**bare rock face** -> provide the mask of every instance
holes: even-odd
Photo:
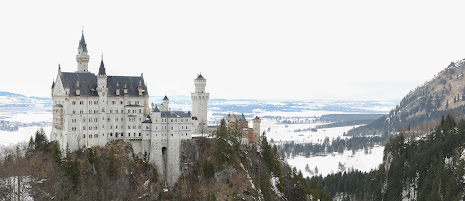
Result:
[[[195,139],[190,139],[188,140],[182,140],[181,143],[180,157],[181,161],[180,164],[180,168],[182,175],[182,176],[186,176],[193,171],[194,167],[194,163],[199,157],[199,150],[198,145]]]
[[[215,178],[217,181],[219,185],[223,185],[229,182],[234,175],[236,174],[237,170],[233,167],[229,165],[227,165],[224,170],[215,173]]]

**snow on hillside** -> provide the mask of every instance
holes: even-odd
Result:
[[[43,107],[51,107],[52,102],[50,97],[49,98],[27,97],[23,95],[6,92],[0,92],[0,107],[36,107],[34,108]]]

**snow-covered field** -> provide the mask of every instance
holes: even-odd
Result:
[[[325,156],[316,156],[308,158],[301,156],[297,156],[293,158],[287,159],[288,164],[302,171],[303,175],[307,177],[315,176],[304,169],[308,163],[310,171],[315,171],[316,166],[318,169],[318,175],[322,175],[325,176],[331,173],[335,173],[339,171],[339,162],[345,166],[345,170],[351,168],[362,171],[369,171],[378,167],[382,162],[384,147],[375,147],[368,151],[368,154],[364,154],[364,150],[359,150],[353,156],[352,151],[346,150],[343,155],[336,153]],[[351,138],[343,135],[343,134],[355,126],[338,127],[322,129],[318,129],[317,132],[306,131],[300,132],[294,132],[295,129],[306,129],[317,125],[321,125],[321,123],[304,124],[282,124],[272,120],[263,119],[261,126],[261,130],[266,131],[266,135],[269,142],[272,138],[275,144],[279,144],[282,142],[286,142],[293,141],[297,143],[322,143],[327,136],[330,140],[330,142],[338,137],[342,139]]]
[[[384,147],[374,147],[369,154],[364,154],[364,150],[357,151],[354,156],[351,151],[345,151],[343,155],[335,153],[334,155],[323,156],[319,156],[307,158],[303,156],[297,156],[292,159],[287,159],[288,164],[302,171],[304,177],[310,177],[314,176],[314,175],[304,170],[307,164],[308,164],[310,170],[315,172],[315,167],[319,168],[318,169],[318,175],[325,176],[332,173],[337,173],[339,170],[339,162],[345,166],[345,170],[352,168],[362,171],[367,172],[378,167],[382,162]]]
[[[0,145],[5,145],[7,146],[13,144],[19,143],[24,141],[28,142],[31,136],[34,136],[36,131],[41,128],[39,127],[18,127],[20,128],[16,131],[0,131]],[[45,132],[48,139],[50,139],[51,126],[49,126],[43,128]]]
[[[306,131],[298,132],[294,132],[294,130],[299,129],[304,129],[313,128],[317,125],[321,125],[323,123],[303,124],[281,124],[271,120],[264,119],[261,123],[261,132],[266,131],[266,135],[269,140],[274,139],[272,140],[276,143],[289,141],[293,141],[297,143],[318,143],[323,141],[327,137],[329,137],[330,141],[339,137],[343,139],[347,138],[342,134],[353,128],[353,126],[341,127],[318,129],[317,132]]]
[[[43,109],[40,109],[32,110],[28,108],[23,109],[25,110],[9,111],[0,111],[0,117],[2,120],[11,121],[15,121],[24,123],[41,122],[45,121],[47,122],[51,122],[52,120],[52,113]]]

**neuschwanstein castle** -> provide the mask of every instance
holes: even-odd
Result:
[[[59,65],[58,74],[52,85],[51,93],[53,101],[53,125],[51,135],[51,141],[56,140],[62,148],[68,147],[72,151],[82,147],[103,146],[109,141],[121,139],[132,144],[134,152],[141,158],[145,152],[149,157],[149,162],[156,165],[159,173],[168,185],[172,186],[181,174],[180,167],[180,151],[181,141],[192,138],[192,133],[203,133],[207,125],[207,105],[210,94],[205,92],[206,80],[200,73],[194,81],[195,92],[191,94],[193,112],[171,111],[169,105],[169,99],[165,96],[160,105],[149,106],[149,93],[142,74],[138,76],[113,76],[107,75],[103,60],[100,63],[98,74],[91,73],[88,69],[89,57],[85,40],[82,33],[76,57],[77,65],[77,72],[63,72]]]

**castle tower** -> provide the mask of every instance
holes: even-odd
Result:
[[[99,115],[99,119],[102,120],[97,122],[99,122],[99,126],[98,143],[100,146],[104,146],[106,144],[106,140],[105,131],[108,129],[106,124],[107,114],[106,116],[107,108],[104,106],[107,106],[108,89],[107,86],[107,77],[105,67],[104,68],[103,55],[102,58],[97,77],[97,90],[99,97],[98,105]]]
[[[88,69],[89,56],[87,50],[87,45],[86,45],[83,33],[82,31],[82,35],[81,38],[79,42],[78,50],[78,54],[76,55],[77,67],[77,72],[81,73],[85,72],[89,72]]]
[[[253,126],[254,138],[254,142],[256,146],[259,146],[260,144],[260,126],[261,120],[257,115],[253,120]]]
[[[197,117],[198,123],[197,127],[196,132],[199,132],[199,129],[204,128],[208,126],[207,117],[207,106],[209,98],[209,93],[205,93],[206,81],[206,80],[200,73],[197,78],[194,81],[195,88],[195,92],[191,94],[192,104],[193,112],[192,110],[193,117]]]
[[[166,109],[168,112],[169,110],[169,100],[167,96],[165,95],[163,99],[162,104]]]

